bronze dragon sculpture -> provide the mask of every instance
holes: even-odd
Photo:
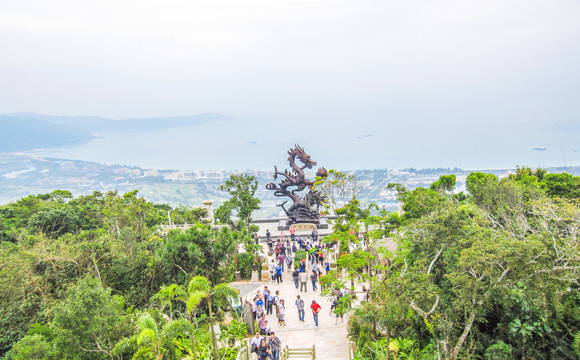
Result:
[[[319,223],[319,214],[318,209],[323,200],[322,196],[316,191],[312,190],[314,182],[305,178],[304,168],[311,169],[318,164],[306,153],[302,147],[296,145],[288,151],[289,156],[288,161],[292,169],[291,171],[285,170],[280,173],[275,165],[274,180],[277,180],[279,175],[284,177],[279,184],[271,183],[267,184],[265,188],[275,191],[274,196],[289,197],[294,201],[288,210],[284,206],[287,202],[277,205],[282,208],[288,217],[288,225],[296,223]],[[318,169],[317,176],[326,177],[327,173],[326,169],[322,167]],[[304,198],[300,197],[296,192],[300,192],[306,189],[310,190]],[[296,161],[300,161],[303,165],[298,165]]]

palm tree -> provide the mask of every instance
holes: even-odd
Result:
[[[150,314],[144,314],[138,318],[138,326],[139,332],[131,337],[121,339],[114,347],[113,352],[116,356],[120,356],[126,352],[149,351],[153,352],[156,360],[161,360],[172,341],[184,333],[188,333],[193,334],[193,328],[190,322],[184,319],[174,320],[169,320],[160,327]]]
[[[159,292],[152,296],[152,300],[156,300],[159,301],[162,307],[162,311],[168,304],[169,308],[169,315],[171,320],[173,319],[172,316],[173,315],[172,308],[172,302],[180,296],[181,290],[179,286],[175,284],[170,285],[162,286],[159,291]]]
[[[208,279],[202,276],[194,276],[189,282],[187,288],[187,296],[186,305],[188,316],[200,303],[203,298],[207,300],[210,321],[210,325],[214,355],[215,360],[219,359],[218,347],[214,327],[214,323],[212,307],[212,301],[217,304],[222,303],[230,299],[230,298],[239,296],[237,290],[226,283],[221,283],[212,287]]]

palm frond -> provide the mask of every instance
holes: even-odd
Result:
[[[140,345],[151,343],[155,342],[156,338],[156,334],[152,329],[148,328],[147,328],[143,330],[142,330],[137,337],[137,344]]]
[[[116,343],[111,353],[115,356],[122,356],[122,354],[127,353],[133,353],[138,350],[138,346],[136,341],[136,337],[133,337],[129,338],[123,338]]]
[[[147,329],[148,329],[152,330],[156,335],[158,332],[158,328],[157,324],[150,314],[145,314],[138,319],[139,327],[139,328],[141,332]]]
[[[188,293],[192,293],[196,291],[199,291],[210,292],[211,288],[211,286],[207,278],[206,278],[202,276],[195,276],[189,281],[187,289]]]
[[[186,309],[188,314],[190,314],[200,303],[207,295],[207,293],[202,291],[195,291],[189,295],[186,302]]]
[[[228,299],[234,297],[239,297],[239,294],[238,290],[226,283],[220,283],[214,287],[213,295],[212,298],[221,299]]]
[[[166,324],[163,328],[161,332],[161,337],[166,341],[174,339],[182,335],[192,335],[194,330],[193,326],[190,322],[185,319],[179,319],[170,322]]]

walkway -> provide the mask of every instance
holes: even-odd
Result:
[[[338,321],[338,325],[335,325],[335,315],[329,315],[330,309],[329,298],[320,296],[320,289],[312,292],[312,283],[308,280],[308,291],[304,293],[296,289],[290,273],[286,268],[283,277],[283,282],[278,284],[274,281],[253,283],[233,283],[232,285],[238,288],[243,286],[247,289],[254,288],[249,292],[252,296],[256,294],[257,290],[263,290],[265,285],[272,291],[280,290],[280,298],[286,302],[286,326],[279,327],[275,313],[267,316],[268,324],[280,339],[284,348],[287,344],[290,348],[309,348],[316,345],[316,360],[343,360],[348,359],[348,342],[346,324],[347,319],[345,317],[344,322]],[[295,303],[298,294],[305,302],[305,323],[298,322],[298,314]],[[319,316],[319,327],[316,329],[310,307],[312,300],[316,300],[322,307]]]

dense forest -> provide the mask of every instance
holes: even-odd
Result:
[[[351,321],[350,333],[359,359],[577,359],[580,352],[580,296],[579,292],[580,258],[579,238],[580,224],[580,178],[565,174],[550,174],[541,169],[519,168],[514,175],[500,179],[491,174],[473,173],[467,178],[467,193],[454,193],[455,175],[443,176],[428,188],[407,189],[397,184],[389,184],[403,204],[404,215],[384,212],[378,216],[368,216],[358,205],[351,211],[359,220],[350,224],[360,228],[362,220],[376,230],[366,233],[371,245],[370,252],[358,251],[358,263],[354,267],[344,262],[355,273],[366,278],[371,288],[368,301],[355,311]],[[387,236],[399,241],[397,253],[384,253],[384,259],[379,261],[381,249],[372,247],[373,240]],[[356,239],[338,236],[338,240],[356,241]],[[354,260],[353,254],[346,254],[341,258]]]
[[[0,208],[0,357],[7,359],[156,359],[214,358],[209,321],[222,321],[230,295],[237,293],[225,283],[233,280],[236,269],[249,276],[254,255],[238,252],[238,246],[251,241],[246,230],[229,227],[216,228],[204,222],[205,210],[148,203],[134,191],[125,194],[96,192],[91,195],[73,198],[68,191],[58,190],[48,194],[29,196]],[[235,317],[222,328],[221,341],[246,337],[247,327]],[[158,225],[167,221],[168,210],[174,223],[198,224],[184,232],[172,231],[165,237],[159,236]],[[228,359],[236,355],[235,349],[221,346],[219,357]]]
[[[388,185],[404,205],[402,215],[358,202],[352,176],[337,176],[316,187],[327,196],[327,206],[339,216],[325,242],[338,242],[342,257],[337,260],[339,271],[325,276],[326,287],[364,284],[369,287],[368,299],[355,309],[346,301],[340,310],[349,316],[349,330],[357,359],[577,359],[580,351],[580,313],[578,232],[580,228],[580,178],[567,174],[550,174],[541,169],[520,168],[514,175],[500,179],[493,174],[473,173],[467,178],[467,193],[455,193],[455,175],[442,176],[429,187],[410,190],[398,184]],[[0,357],[8,359],[234,359],[236,347],[220,345],[247,336],[245,323],[225,315],[229,297],[236,292],[228,285],[237,270],[248,278],[256,251],[252,242],[251,212],[259,207],[254,177],[233,175],[220,189],[232,196],[215,214],[226,226],[218,228],[204,222],[204,210],[149,203],[135,191],[99,193],[73,198],[69,191],[59,190],[44,195],[32,195],[0,207]],[[169,211],[173,222],[197,224],[185,232],[173,231],[162,238],[157,225],[166,222]],[[398,251],[390,253],[379,245],[385,237],[398,241]],[[219,340],[209,330],[215,321],[223,324]],[[350,274],[348,281],[338,278],[341,268]]]

